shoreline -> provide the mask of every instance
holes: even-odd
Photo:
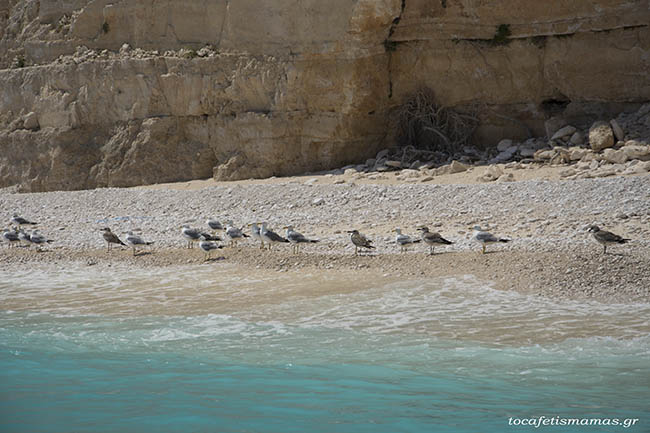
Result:
[[[115,247],[110,253],[104,249],[74,250],[66,248],[54,248],[41,252],[31,249],[17,247],[0,251],[0,264],[25,269],[35,264],[60,267],[71,266],[85,267],[96,266],[107,268],[118,266],[133,270],[144,269],[149,270],[172,266],[211,266],[217,273],[224,268],[220,265],[236,266],[243,269],[300,274],[304,273],[353,272],[360,278],[394,279],[399,280],[472,276],[499,290],[510,290],[522,294],[556,299],[593,300],[603,303],[650,303],[650,276],[643,274],[643,269],[650,269],[650,258],[646,255],[627,252],[614,252],[604,255],[593,248],[536,252],[494,249],[483,256],[479,251],[445,251],[430,255],[422,249],[405,253],[351,254],[312,252],[291,253],[289,248],[276,251],[261,251],[253,246],[219,249],[209,261],[205,261],[204,254],[200,249],[170,248],[157,249],[153,247],[133,257],[131,249]]]
[[[222,248],[213,255],[224,259],[208,262],[205,266],[216,266],[220,263],[284,272],[348,270],[398,278],[447,277],[470,275],[495,284],[495,288],[554,298],[591,299],[603,302],[650,302],[650,198],[650,175],[562,181],[545,179],[485,184],[416,184],[405,182],[356,184],[352,178],[338,184],[328,175],[229,183],[184,189],[201,181],[181,183],[172,188],[168,186],[20,194],[0,190],[0,205],[5,211],[6,224],[13,213],[38,221],[41,233],[54,241],[43,254],[23,248],[0,248],[0,263],[22,272],[37,262],[56,266],[121,263],[136,268],[203,263],[204,256],[201,249],[185,250],[179,228],[184,223],[206,230],[205,219],[233,220],[238,227],[254,221],[266,221],[281,235],[281,227],[292,224],[307,237],[320,239],[320,243],[306,245],[298,255],[292,255],[290,246],[278,245],[271,251],[261,251],[251,238],[238,249]],[[392,230],[400,226],[405,233],[418,237],[415,227],[423,223],[455,244],[436,248],[436,254],[429,257],[426,246],[416,244],[408,253],[400,254]],[[150,254],[133,257],[130,248],[107,253],[100,229],[109,225],[119,237],[126,230],[138,230],[145,240],[155,242]],[[584,229],[592,223],[633,240],[628,244],[609,247],[607,256]],[[496,235],[513,239],[509,244],[489,245],[487,255],[480,255],[480,246],[470,241],[471,226],[478,224]],[[371,255],[355,256],[346,230],[357,229],[373,240],[377,250]]]

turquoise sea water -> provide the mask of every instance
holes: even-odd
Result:
[[[351,275],[256,274],[218,265],[132,273],[127,270],[82,268],[70,270],[37,269],[27,275],[2,271],[0,289],[3,306],[0,317],[0,432],[373,432],[650,431],[650,305],[608,305],[549,300],[498,291],[472,277],[427,281],[395,281],[385,277],[369,282]],[[509,417],[543,417],[640,419],[632,426],[543,426],[538,428],[509,425]]]

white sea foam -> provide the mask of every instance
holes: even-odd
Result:
[[[497,290],[470,275],[454,278],[389,282],[382,280],[349,289],[352,279],[339,273],[314,275],[297,278],[292,275],[255,273],[229,266],[219,267],[217,271],[195,266],[130,273],[118,267],[96,269],[83,267],[54,271],[50,268],[36,269],[26,277],[5,270],[0,273],[0,294],[12,311],[25,311],[35,317],[44,312],[59,318],[85,316],[96,326],[96,319],[106,316],[129,322],[126,333],[143,344],[220,337],[271,339],[292,334],[297,329],[314,330],[327,329],[361,332],[371,344],[375,335],[410,335],[415,345],[428,344],[432,339],[453,340],[463,339],[489,344],[532,346],[538,343],[562,344],[573,339],[607,338],[637,342],[637,348],[650,333],[650,304],[603,304],[593,301],[577,301],[557,300]],[[100,332],[90,328],[77,338],[92,335],[101,340]],[[138,320],[138,335],[133,332],[133,320]],[[312,290],[327,284],[328,290]],[[145,323],[147,317],[153,318],[150,324]]]

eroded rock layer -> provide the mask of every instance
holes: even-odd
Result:
[[[395,143],[391,112],[419,88],[430,87],[441,105],[478,111],[482,122],[475,139],[489,145],[504,137],[523,138],[531,134],[543,135],[544,119],[559,112],[574,123],[592,121],[600,115],[637,107],[650,98],[650,23],[649,1],[610,0],[565,2],[520,0],[497,5],[489,1],[429,0],[272,0],[147,0],[0,0],[0,186],[18,185],[22,191],[124,186],[202,178],[235,179],[302,173],[360,161]]]

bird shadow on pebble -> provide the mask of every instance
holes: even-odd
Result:
[[[203,263],[215,262],[220,261],[226,260],[226,258],[225,256],[221,256],[219,257],[215,257],[207,259],[204,260]]]

